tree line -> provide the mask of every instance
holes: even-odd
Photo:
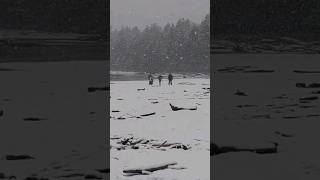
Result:
[[[188,19],[180,19],[174,24],[168,24],[162,27],[156,24],[152,24],[146,27],[142,30],[136,27],[124,27],[120,29],[112,29],[110,37],[110,58],[111,70],[133,71],[146,72],[209,72],[210,58],[210,16],[206,15],[201,23],[197,24],[192,22]]]
[[[298,36],[315,38],[319,32],[320,26],[319,22],[320,20],[320,1],[314,0],[239,0],[211,0],[212,24],[214,34],[217,38],[235,35],[242,35],[247,36],[251,35],[264,36],[292,36],[300,37]]]
[[[26,30],[31,30],[51,32],[62,32],[85,33],[107,34],[109,27],[107,20],[108,18],[108,12],[109,2],[106,0],[0,0],[0,21],[1,29]]]

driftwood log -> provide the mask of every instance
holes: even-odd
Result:
[[[258,154],[268,154],[277,153],[278,151],[278,143],[274,142],[273,143],[274,147],[256,148],[239,148],[232,146],[219,146],[213,143],[210,144],[210,156],[214,156],[219,154],[233,152],[250,152]]]
[[[107,87],[88,87],[88,92],[104,91],[110,91],[110,87],[109,86]]]
[[[185,108],[177,107],[173,105],[170,103],[169,104],[170,106],[173,111],[184,110],[197,110],[197,107],[193,108]]]
[[[128,169],[123,170],[124,175],[126,176],[141,175],[147,175],[154,171],[161,170],[169,168],[169,166],[177,165],[177,162],[167,162],[169,163],[164,163],[155,165],[151,165],[149,166],[136,168]]]
[[[139,115],[143,117],[154,115],[157,113],[153,112],[151,113],[145,114]]]

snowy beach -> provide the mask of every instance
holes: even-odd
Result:
[[[319,71],[320,67],[318,55],[293,55],[287,54],[279,55],[275,54],[271,55],[241,55],[215,55],[214,68],[215,72],[213,82],[213,103],[211,137],[211,171],[213,179],[221,180],[240,179],[257,180],[268,179],[315,180],[320,178],[320,162],[318,158],[320,146],[316,139],[319,135],[319,109]]]
[[[111,146],[110,153],[111,179],[192,179],[210,180],[210,145],[210,79],[204,78],[183,78],[179,79],[174,79],[172,87],[168,85],[168,81],[164,79],[160,87],[157,80],[154,81],[154,85],[150,86],[146,80],[142,81],[111,81],[110,115],[110,142]],[[141,166],[150,166],[169,162],[177,162],[176,168],[168,168],[152,172],[148,175],[141,175],[129,176],[122,171],[128,168],[137,168]],[[173,111],[170,106],[169,103],[176,107],[185,108],[181,110]]]
[[[0,117],[0,179],[25,179],[76,180],[88,178],[105,179],[109,176],[107,157],[107,133],[108,123],[106,114],[108,110],[107,96],[109,91],[102,91],[88,92],[89,87],[106,87],[107,62],[103,61],[91,62],[57,62],[35,63],[0,63],[0,79],[1,83],[0,94]]]

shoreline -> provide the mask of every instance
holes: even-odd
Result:
[[[130,82],[136,81],[138,82],[145,81],[147,85],[148,83],[148,79],[140,80],[142,79],[131,79],[115,80],[111,80],[110,78],[110,83],[121,82],[127,81]],[[187,77],[189,78],[176,78],[176,80],[191,80],[202,79],[206,79],[210,80],[210,77],[205,77],[201,78],[199,77],[193,78]],[[153,82],[155,83],[151,86],[158,86],[158,80],[154,80],[157,82]],[[168,82],[168,80],[167,79],[163,79],[162,82]],[[174,79],[173,82],[174,84]]]

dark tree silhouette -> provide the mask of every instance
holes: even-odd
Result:
[[[209,72],[210,29],[210,17],[208,14],[200,24],[196,24],[187,19],[181,19],[175,24],[168,24],[163,28],[155,24],[150,25],[141,31],[136,27],[132,28],[126,27],[119,29],[115,29],[111,31],[111,70],[135,71],[150,72],[200,72],[207,73]]]

